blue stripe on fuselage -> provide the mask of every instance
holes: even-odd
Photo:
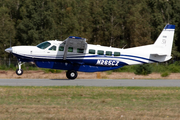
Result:
[[[123,53],[120,57],[108,56],[102,55],[98,55],[84,56],[74,56],[72,55],[71,57],[67,57],[67,59],[80,58],[78,59],[85,58],[92,58],[90,57],[94,58],[98,57],[106,59],[109,58],[116,58],[119,59],[117,58],[124,59],[128,59],[134,61],[138,61],[142,63],[146,63],[146,62],[139,60],[134,59],[132,58],[137,58],[153,62],[158,62],[158,61],[142,57],[130,55],[123,55]],[[35,58],[46,59],[61,59],[64,57],[62,56],[58,56],[60,57],[54,56],[37,56],[33,55],[35,56],[29,55],[25,55],[27,54],[20,55],[12,53],[17,57],[18,57],[22,59],[24,58],[32,60]],[[129,58],[123,58],[123,56],[127,57],[131,57]]]
[[[150,59],[142,57],[130,55],[123,55],[123,54],[120,56],[125,56],[135,58],[137,58],[150,61],[153,62],[159,62],[151,59]]]
[[[66,61],[62,60],[62,55],[61,57],[45,56],[30,56],[20,55],[14,54],[18,59],[19,60],[23,62],[27,62],[34,61],[38,67],[46,68],[57,69],[69,70],[73,69],[78,71],[87,72],[105,71],[108,70],[116,69],[129,64],[120,61],[117,59],[124,59],[134,61],[141,63],[148,63],[143,61],[142,60],[146,60],[154,62],[159,62],[154,60],[153,60],[142,57],[130,55],[122,55],[119,57],[114,57],[102,55],[83,56],[75,56],[67,57],[67,59]],[[108,58],[116,58],[115,62],[117,60],[119,61],[118,65],[119,66],[109,66],[104,64],[100,65],[96,65],[96,64],[99,59],[96,58],[100,58],[100,60],[108,60]],[[143,59],[141,60],[138,60],[133,58]],[[37,58],[39,57],[45,57],[43,58]],[[129,57],[130,58],[125,58],[125,57]],[[68,62],[68,66],[66,65]],[[91,58],[91,59],[87,59],[89,58]],[[93,57],[95,59],[92,59]],[[86,59],[84,59],[85,57]],[[113,59],[112,60],[113,62]]]

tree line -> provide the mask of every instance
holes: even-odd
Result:
[[[153,43],[167,23],[176,25],[175,37],[173,47],[173,58],[178,60],[180,57],[180,14],[180,0],[111,0],[1,0],[0,3],[0,58],[6,59],[9,55],[3,51],[10,46],[21,45],[36,45],[41,42],[48,40],[52,40],[56,39],[63,40],[70,36],[77,36],[87,38],[87,42],[93,44],[98,44],[122,48],[126,45],[126,48],[144,45]]]

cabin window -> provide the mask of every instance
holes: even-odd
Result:
[[[114,52],[114,56],[120,56],[120,52]]]
[[[47,42],[42,42],[44,43],[40,43],[39,45],[36,46],[41,49],[45,49],[51,45],[51,43]]]
[[[91,49],[89,49],[89,54],[95,54],[95,50]]]
[[[68,50],[68,52],[73,52],[73,47],[69,47]]]
[[[53,47],[49,48],[49,50],[56,51],[56,46],[51,46]]]
[[[64,46],[59,46],[59,51],[64,51]]]
[[[112,52],[110,51],[106,51],[106,55],[108,56],[112,56]]]
[[[98,55],[104,55],[104,51],[102,50],[98,50]]]
[[[77,48],[77,53],[84,53],[84,49]]]

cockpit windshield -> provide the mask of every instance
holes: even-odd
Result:
[[[47,42],[42,42],[44,43],[40,43],[39,45],[36,46],[41,49],[45,49],[51,45],[51,43]]]

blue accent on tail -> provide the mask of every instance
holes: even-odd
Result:
[[[84,38],[74,36],[70,36],[69,38],[76,39],[82,39]]]
[[[170,24],[166,25],[164,29],[175,29],[175,25],[171,25]]]

